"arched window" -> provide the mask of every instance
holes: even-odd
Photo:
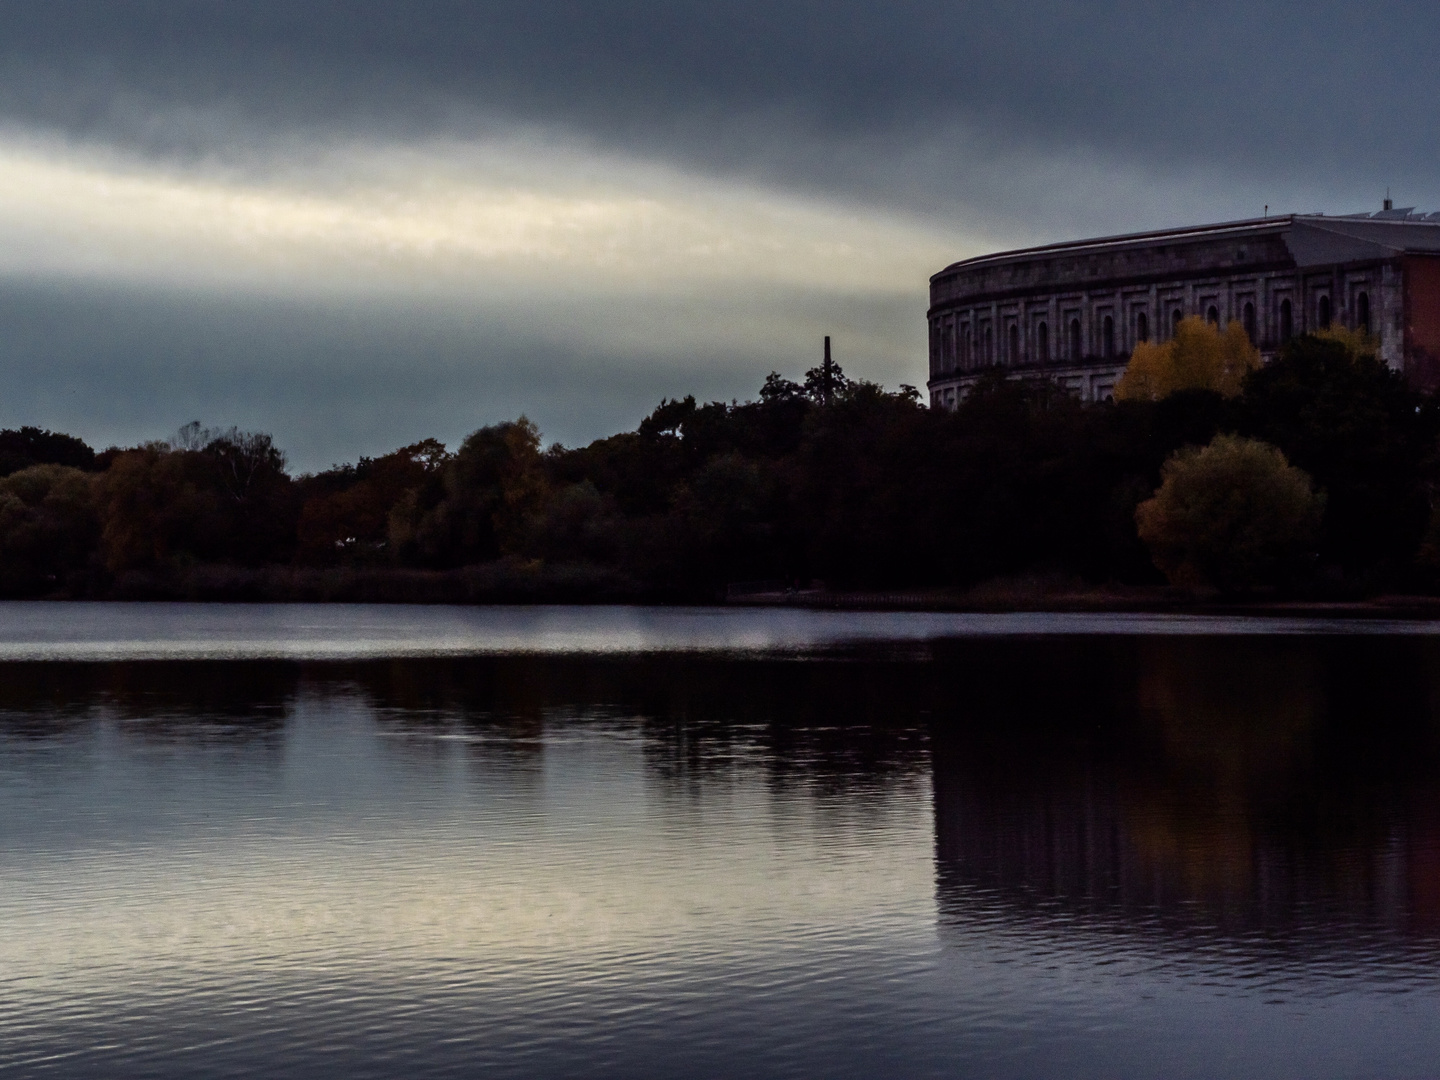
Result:
[[[1140,342],[1147,342],[1149,336],[1147,315],[1143,312],[1139,312],[1136,317],[1136,339]]]
[[[1106,315],[1102,323],[1103,353],[1106,358],[1113,358],[1115,354],[1114,321],[1112,316]]]
[[[1253,345],[1257,340],[1257,332],[1255,307],[1253,303],[1248,302],[1244,305],[1243,312],[1243,324],[1246,334]]]
[[[1074,360],[1080,359],[1082,355],[1081,348],[1081,326],[1078,318],[1071,321],[1069,329],[1069,359]]]
[[[985,330],[985,362],[988,364],[994,364],[994,350],[993,327],[987,326]]]
[[[1217,327],[1219,326],[1219,313],[1217,308],[1212,305],[1207,310],[1206,318],[1208,322]]]
[[[1037,324],[1036,333],[1036,348],[1038,360],[1042,362],[1048,361],[1049,357],[1048,328],[1046,321],[1041,321]]]
[[[1008,360],[1011,365],[1020,363],[1020,347],[1019,330],[1018,325],[1012,324],[1009,329],[1009,353]]]
[[[1356,298],[1356,327],[1368,335],[1371,331],[1371,322],[1370,305],[1368,293],[1361,291]]]
[[[1178,328],[1183,318],[1183,311],[1179,308],[1175,308],[1172,313],[1171,324],[1171,336],[1173,337],[1178,330]]]
[[[1331,322],[1331,308],[1330,297],[1323,295],[1319,297],[1317,304],[1317,314],[1319,326],[1323,329],[1329,327]]]
[[[1280,306],[1280,339],[1283,344],[1290,341],[1293,335],[1293,320],[1292,305],[1290,299],[1284,299]]]

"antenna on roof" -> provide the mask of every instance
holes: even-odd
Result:
[[[1268,218],[1268,204],[1265,204],[1262,216]]]

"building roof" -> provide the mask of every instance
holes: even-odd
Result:
[[[932,277],[932,281],[953,272],[1064,255],[1098,254],[1123,249],[1212,241],[1216,239],[1281,236],[1299,267],[1389,258],[1410,252],[1440,253],[1440,213],[1416,213],[1413,208],[1343,215],[1297,214],[1079,240],[989,254],[955,262]]]

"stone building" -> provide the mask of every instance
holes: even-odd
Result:
[[[931,406],[953,408],[984,372],[998,367],[1014,377],[1045,376],[1090,402],[1110,397],[1136,342],[1167,340],[1182,317],[1196,314],[1222,327],[1238,319],[1268,361],[1290,337],[1336,323],[1375,334],[1384,361],[1423,388],[1440,388],[1440,216],[1389,207],[1375,214],[1282,216],[1057,244],[972,258],[951,265],[931,278],[929,384]]]

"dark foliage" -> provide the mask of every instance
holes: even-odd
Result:
[[[375,459],[361,458],[358,464],[338,466],[317,475],[302,478],[296,483],[303,506],[298,522],[297,560],[309,565],[382,564],[390,560],[390,518],[402,505],[433,507],[443,498],[443,472],[451,456],[437,439],[427,439]]]
[[[1320,557],[1352,576],[1365,573],[1394,574],[1412,558],[1428,524],[1440,412],[1433,398],[1412,390],[1401,377],[1370,356],[1352,357],[1341,342],[1306,336],[1293,342],[1279,360],[1251,374],[1241,403],[1240,430],[1278,446],[1293,464],[1307,471],[1328,495]]]
[[[0,593],[7,595],[37,595],[62,590],[83,590],[85,573],[100,532],[94,497],[94,476],[63,465],[45,464],[18,471],[0,481]]]
[[[809,372],[801,385],[773,373],[750,403],[665,400],[636,429],[577,448],[541,448],[538,430],[525,418],[476,430],[453,454],[431,438],[380,457],[293,479],[268,436],[187,426],[171,442],[95,455],[80,441],[30,428],[0,434],[0,447],[15,447],[28,466],[0,480],[0,540],[6,593],[284,595],[467,598],[633,597],[711,600],[733,582],[824,583],[837,587],[969,586],[996,577],[1037,572],[1136,584],[1162,581],[1136,531],[1135,510],[1159,486],[1161,465],[1177,450],[1232,431],[1277,445],[1327,496],[1313,580],[1291,586],[1313,592],[1440,584],[1440,528],[1431,512],[1440,408],[1374,360],[1355,357],[1339,342],[1304,337],[1251,379],[1238,400],[1191,390],[1158,401],[1083,405],[1052,384],[982,381],[954,413],[924,408],[911,387],[892,393],[831,368]]]
[[[155,444],[119,453],[96,482],[95,498],[102,527],[96,559],[110,574],[213,562],[247,565],[289,561],[294,553],[299,506],[292,480],[285,472],[283,455],[267,436],[232,431],[206,433],[193,447]]]
[[[96,452],[79,438],[26,425],[17,430],[9,429],[0,430],[0,478],[36,465],[53,464],[84,470],[94,469],[96,462]]]

